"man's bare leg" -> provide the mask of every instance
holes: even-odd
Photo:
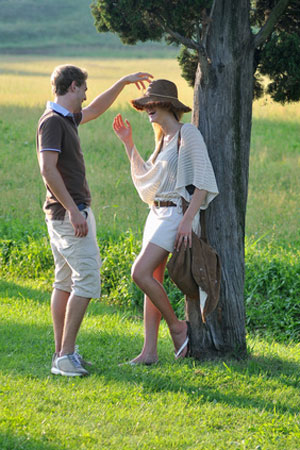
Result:
[[[86,298],[77,296],[72,293],[69,298],[67,305],[66,311],[64,331],[63,332],[62,345],[60,353],[61,357],[62,355],[74,353],[75,347],[75,343],[78,332],[90,300],[90,298]]]
[[[64,291],[55,288],[52,293],[51,300],[51,309],[53,324],[55,344],[55,353],[59,354],[61,350],[62,346],[63,330],[64,332],[66,309],[70,294],[69,292]]]

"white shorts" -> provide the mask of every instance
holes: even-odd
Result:
[[[84,237],[75,237],[73,226],[70,222],[68,213],[66,213],[64,220],[52,220],[46,219],[55,266],[55,281],[52,287],[68,292],[73,292],[75,295],[86,298],[99,298],[101,290],[100,287],[100,275],[101,259],[96,237],[96,228],[95,219],[92,211],[89,207],[80,212],[86,219],[88,226],[88,234]]]
[[[161,207],[151,206],[150,211],[145,224],[143,238],[143,248],[150,242],[155,244],[163,248],[169,252],[173,252],[174,248],[174,245],[179,225],[183,217],[181,205],[180,204],[175,207],[174,206],[168,207]],[[199,235],[199,213],[197,213],[193,221],[193,230]]]

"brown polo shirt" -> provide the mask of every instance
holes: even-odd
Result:
[[[82,152],[77,128],[82,118],[82,113],[75,114],[72,116],[65,116],[51,109],[46,109],[44,113],[39,120],[37,132],[37,147],[38,159],[40,152],[47,151],[54,151],[59,153],[57,165],[57,168],[61,175],[67,189],[74,201],[77,205],[82,204],[89,206],[91,202],[91,197],[87,181],[84,160]],[[50,188],[46,185],[47,189],[46,200],[43,208],[48,217],[53,220],[60,220],[64,219],[66,210],[58,201],[55,197]]]

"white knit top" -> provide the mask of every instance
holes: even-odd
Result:
[[[145,162],[135,147],[133,148],[131,156],[131,173],[134,184],[142,200],[149,205],[153,204],[154,200],[170,200],[178,204],[181,196],[190,202],[192,197],[187,191],[186,186],[193,185],[197,188],[205,190],[208,192],[204,203],[200,209],[206,209],[211,201],[218,195],[218,189],[214,173],[202,135],[194,125],[187,123],[181,127],[181,142],[178,156],[178,131],[176,134],[166,146],[162,148],[153,164],[152,161],[152,156]]]

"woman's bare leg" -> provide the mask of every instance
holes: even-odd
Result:
[[[158,359],[157,352],[157,343],[159,326],[162,316],[160,312],[156,307],[145,293],[144,304],[144,345],[141,353],[135,358],[130,362],[140,364],[151,364],[155,363]],[[167,260],[167,256],[158,267],[154,271],[153,276],[159,283],[163,283],[165,267]]]
[[[179,321],[174,312],[161,282],[154,278],[154,271],[165,262],[168,256],[168,252],[155,244],[149,243],[141,252],[134,264],[132,272],[132,277],[134,281],[151,301],[165,319],[169,328],[176,352],[181,346],[185,340],[187,335],[187,325],[185,321]],[[187,349],[186,349],[181,353],[182,358],[185,354]]]

